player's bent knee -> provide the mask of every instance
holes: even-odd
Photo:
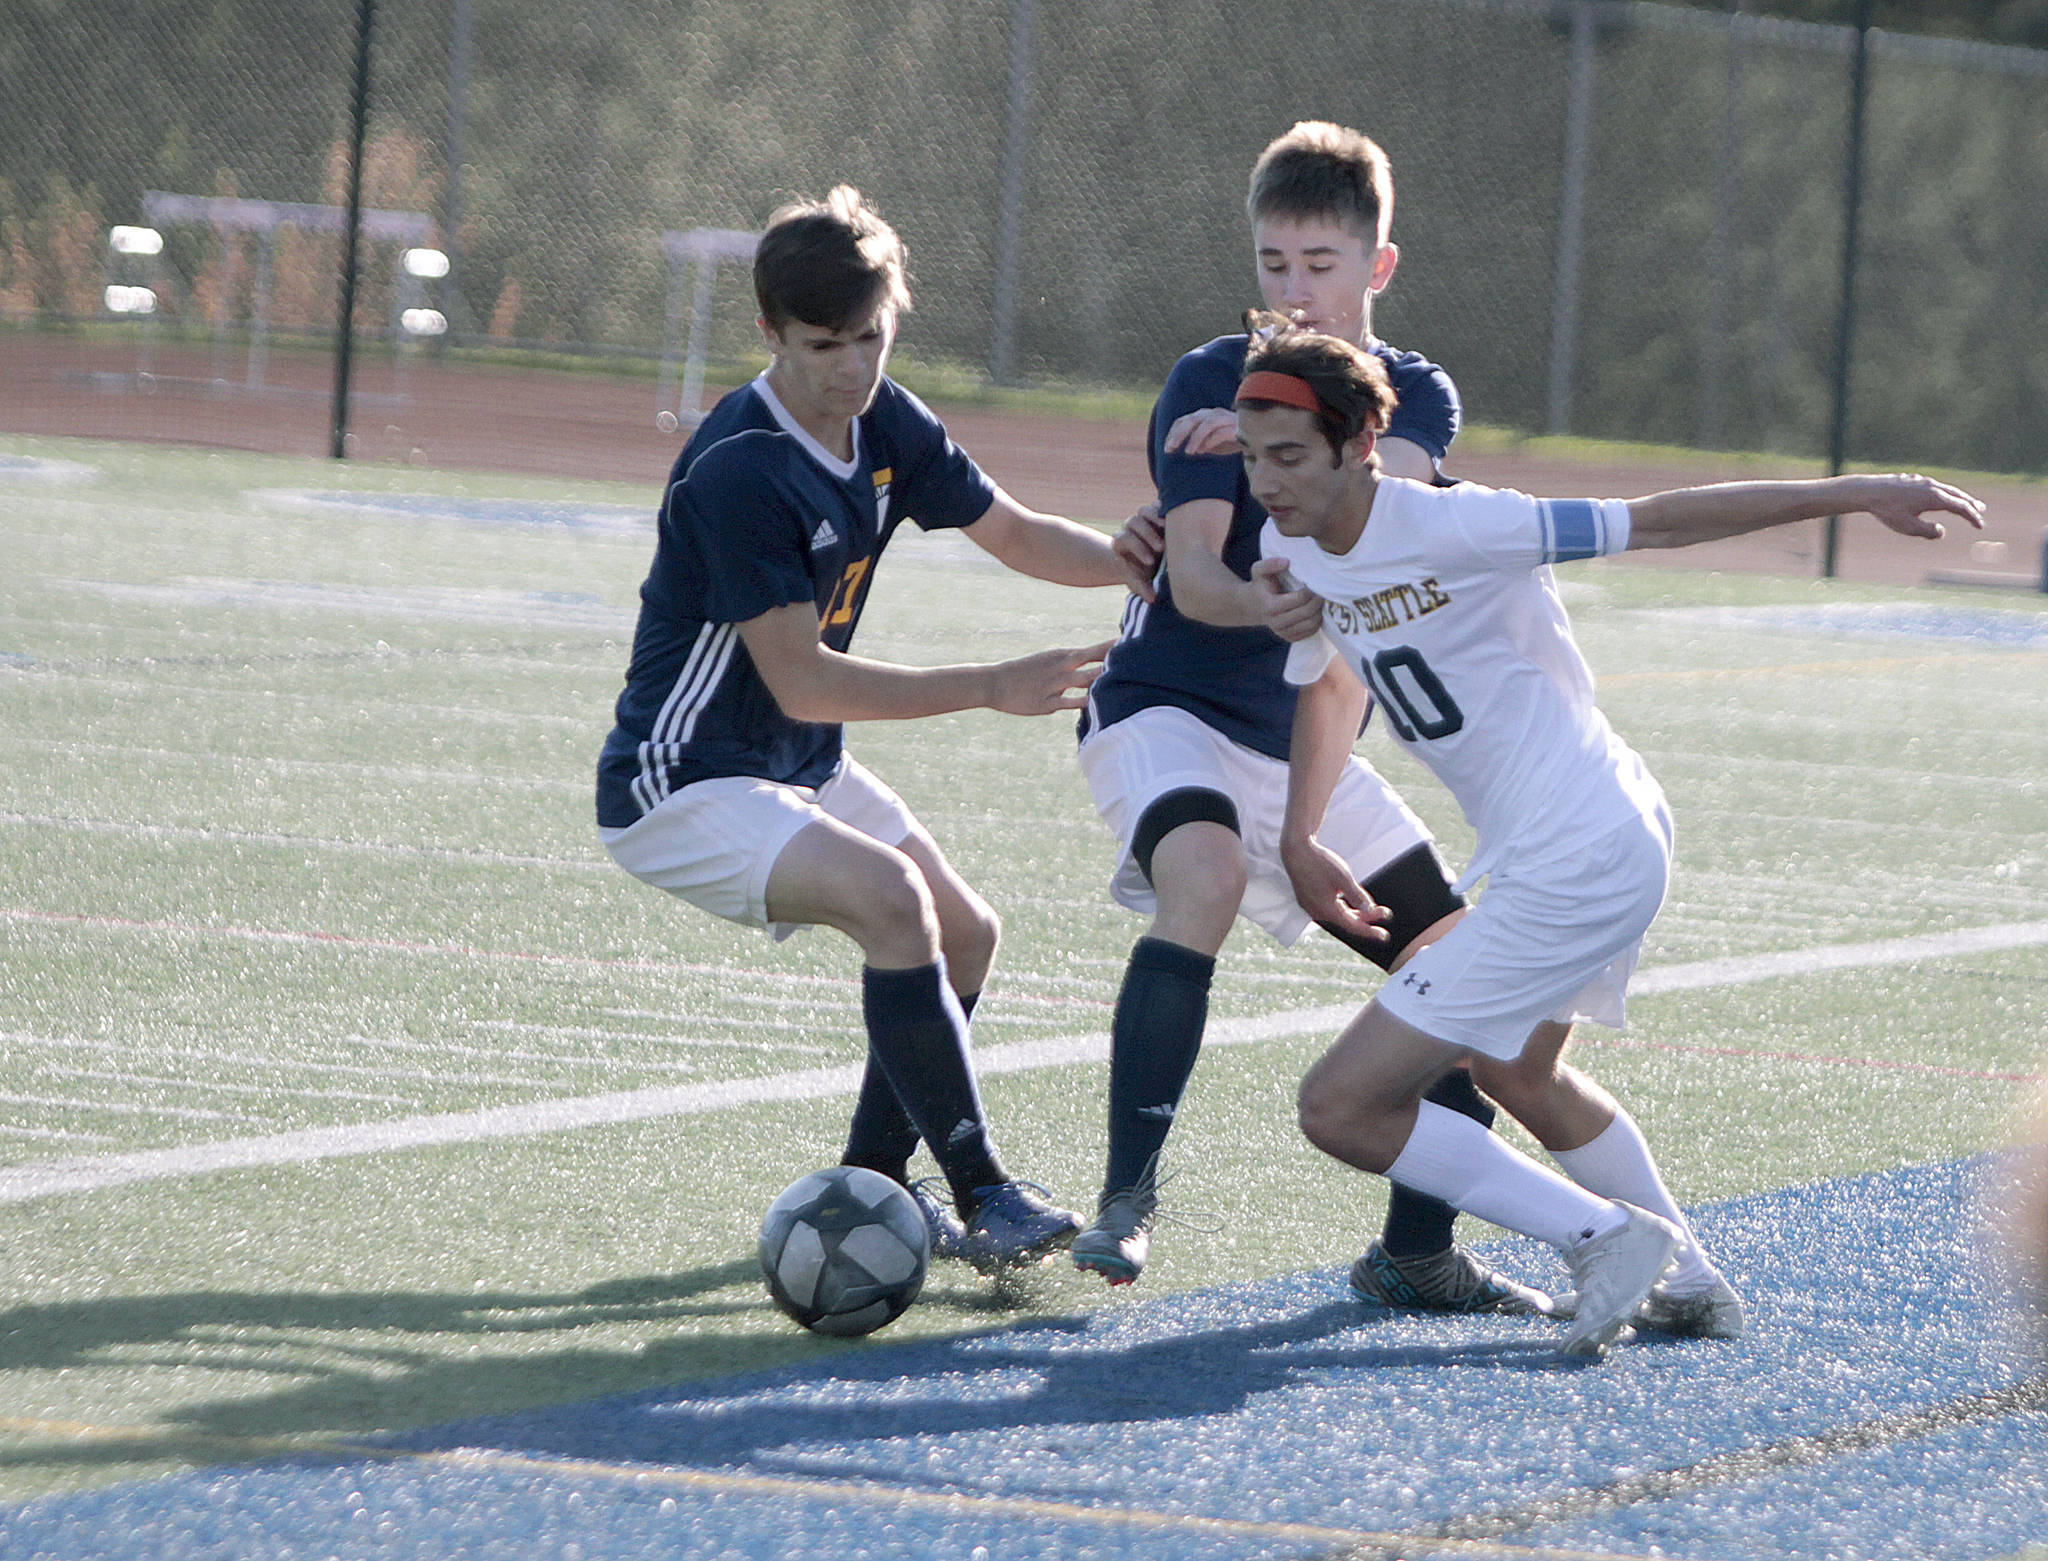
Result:
[[[1383,1174],[1398,1152],[1389,1153],[1377,1129],[1379,1124],[1370,1103],[1353,1098],[1312,1076],[1304,1081],[1297,1095],[1297,1124],[1305,1139],[1316,1149],[1360,1169]]]
[[[941,919],[941,935],[949,963],[957,973],[985,973],[993,963],[1001,940],[1002,922],[998,913],[977,896],[957,907]]]
[[[871,960],[893,965],[926,963],[937,957],[941,946],[939,921],[930,889],[914,863],[895,851],[874,852],[837,885],[830,916],[824,918],[859,942]]]
[[[1184,818],[1156,841],[1144,863],[1159,904],[1154,934],[1212,954],[1218,949],[1235,921],[1249,877],[1242,843],[1234,828],[1235,810],[1231,810],[1232,826],[1215,817]],[[1207,791],[1201,794],[1228,809],[1228,799]],[[1153,818],[1161,806],[1156,804],[1146,817]]]

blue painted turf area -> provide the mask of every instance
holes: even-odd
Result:
[[[384,1442],[385,1454],[219,1469],[29,1504],[0,1515],[0,1555],[53,1557],[623,1557],[892,1561],[1141,1558],[1175,1561],[1433,1554],[1551,1556],[1990,1558],[2048,1542],[2048,1388],[1975,1245],[1977,1162],[1905,1169],[1747,1198],[1701,1210],[1699,1227],[1752,1305],[1752,1336],[1736,1343],[1645,1341],[1590,1367],[1555,1360],[1556,1325],[1535,1320],[1416,1318],[1358,1306],[1335,1271],[1293,1275],[948,1341],[852,1348],[814,1364],[441,1427]],[[1555,1283],[1555,1261],[1521,1241],[1491,1249],[1509,1270]]]
[[[1814,606],[1743,608],[1682,609],[1682,616],[1722,627],[1753,627],[1797,633],[1827,633],[1859,638],[1935,640],[2005,649],[2048,650],[2048,612],[1970,606],[1832,603]]]
[[[350,491],[272,490],[266,496],[296,506],[347,510],[410,520],[621,533],[652,532],[652,506],[629,506],[578,501]]]

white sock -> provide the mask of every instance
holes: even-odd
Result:
[[[1574,1182],[1599,1196],[1625,1201],[1665,1218],[1679,1229],[1686,1240],[1663,1283],[1680,1294],[1707,1288],[1718,1275],[1658,1172],[1644,1136],[1626,1110],[1618,1109],[1614,1120],[1594,1140],[1577,1149],[1552,1152],[1552,1157]]]
[[[1518,1151],[1468,1117],[1426,1101],[1421,1103],[1412,1135],[1386,1174],[1391,1181],[1439,1198],[1462,1211],[1547,1242],[1561,1251],[1626,1223],[1627,1214],[1610,1201],[1572,1183]]]

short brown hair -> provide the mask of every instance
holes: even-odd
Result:
[[[1390,165],[1382,147],[1360,132],[1325,121],[1301,121],[1267,145],[1253,167],[1246,207],[1252,223],[1271,219],[1331,219],[1356,232],[1371,248],[1386,244],[1394,205]]]
[[[1354,343],[1293,325],[1277,314],[1250,310],[1245,321],[1251,340],[1242,373],[1275,372],[1305,381],[1314,393],[1320,409],[1313,414],[1318,428],[1330,442],[1334,458],[1341,459],[1342,446],[1369,430],[1376,436],[1387,428],[1396,400],[1386,371],[1379,358]],[[1262,409],[1282,404],[1248,396],[1236,404]]]
[[[753,278],[761,315],[770,328],[780,333],[791,319],[828,330],[847,330],[887,304],[900,311],[910,306],[904,248],[897,234],[851,185],[839,185],[821,200],[802,200],[783,205],[772,214],[755,250]]]

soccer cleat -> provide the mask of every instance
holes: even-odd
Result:
[[[1746,1330],[1746,1314],[1742,1302],[1727,1281],[1717,1274],[1709,1291],[1677,1294],[1666,1281],[1660,1281],[1638,1307],[1631,1321],[1636,1325],[1675,1336],[1721,1340],[1739,1338]],[[1575,1292],[1567,1291],[1554,1296],[1553,1318],[1568,1322],[1576,1315],[1578,1298]]]
[[[1157,1210],[1156,1188],[1148,1176],[1139,1186],[1102,1194],[1094,1223],[1075,1237],[1069,1253],[1076,1268],[1101,1274],[1111,1286],[1129,1284],[1137,1278],[1149,1257],[1150,1233]]]
[[[1743,1303],[1725,1278],[1716,1273],[1709,1289],[1688,1294],[1677,1294],[1663,1284],[1655,1285],[1634,1314],[1633,1321],[1639,1326],[1682,1337],[1722,1340],[1738,1339],[1745,1332],[1746,1321]]]
[[[1576,1315],[1559,1350],[1566,1356],[1599,1360],[1617,1340],[1674,1256],[1683,1238],[1676,1228],[1658,1216],[1622,1202],[1626,1223],[1604,1234],[1577,1243],[1565,1253],[1577,1296]]]
[[[1397,1309],[1466,1314],[1486,1313],[1523,1316],[1551,1315],[1551,1297],[1494,1270],[1466,1248],[1455,1245],[1437,1254],[1396,1258],[1376,1241],[1350,1270],[1350,1285],[1355,1298],[1365,1304],[1378,1304]]]
[[[965,1225],[949,1205],[948,1197],[941,1190],[944,1184],[942,1178],[924,1178],[907,1186],[923,1217],[930,1241],[930,1255],[933,1260],[961,1259],[967,1233]]]
[[[1043,1188],[1029,1183],[1013,1181],[976,1189],[976,1207],[967,1220],[958,1255],[984,1275],[1033,1264],[1068,1246],[1084,1224],[1079,1214],[1050,1204]]]

